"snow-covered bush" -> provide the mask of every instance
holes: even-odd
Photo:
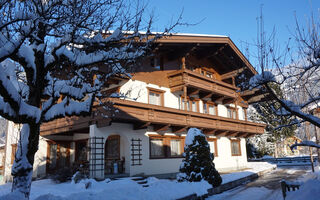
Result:
[[[64,167],[62,168],[58,170],[57,170],[52,179],[57,183],[61,183],[65,182],[70,181],[73,176],[72,169],[71,169],[68,167]]]
[[[205,180],[209,183],[214,187],[220,186],[222,179],[220,175],[216,169],[214,163],[213,164],[214,157],[212,153],[210,153],[210,148],[205,136],[199,129],[194,128],[190,128],[187,135],[185,142],[185,149],[184,158],[180,167],[180,172],[177,176],[177,180],[180,181],[199,182],[197,181]]]

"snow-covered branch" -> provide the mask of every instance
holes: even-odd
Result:
[[[96,95],[90,94],[88,94],[88,98],[84,101],[83,102],[75,101],[69,98],[70,97],[65,97],[62,102],[53,105],[49,110],[44,113],[43,114],[43,122],[51,121],[54,119],[62,118],[66,116],[81,115],[85,116],[90,114],[95,96]]]
[[[290,148],[292,150],[299,146],[304,146],[311,147],[320,148],[320,145],[315,143],[316,142],[310,141],[303,141],[299,143],[295,142],[295,144],[291,145]]]

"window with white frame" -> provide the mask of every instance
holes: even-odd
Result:
[[[213,153],[216,158],[218,156],[217,147],[217,139],[215,138],[207,138],[210,149],[210,153]]]
[[[163,96],[163,92],[156,91],[152,90],[149,89],[149,104],[157,105],[162,106]]]

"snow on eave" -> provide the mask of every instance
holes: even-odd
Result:
[[[156,32],[151,32],[151,35],[155,35],[164,34],[166,36],[184,36],[201,37],[214,37],[229,38],[228,36],[222,35],[207,34],[203,34],[187,33],[172,33]],[[103,31],[102,33],[108,34],[112,34],[114,31],[115,30],[110,30],[108,31]],[[122,31],[122,33],[127,34],[132,34],[135,32],[133,31]],[[140,34],[145,34],[148,32],[144,31],[139,31]]]
[[[207,34],[203,34],[187,33],[171,33],[171,35],[184,36],[199,37],[218,37],[225,38],[229,38],[228,36],[222,35]],[[152,33],[153,35],[153,32]]]

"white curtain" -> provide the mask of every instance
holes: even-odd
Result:
[[[174,156],[181,155],[181,150],[180,145],[181,143],[180,142],[182,141],[178,140],[170,140],[171,156]]]
[[[160,139],[152,139],[151,142],[151,156],[164,156],[163,147],[163,141]]]

